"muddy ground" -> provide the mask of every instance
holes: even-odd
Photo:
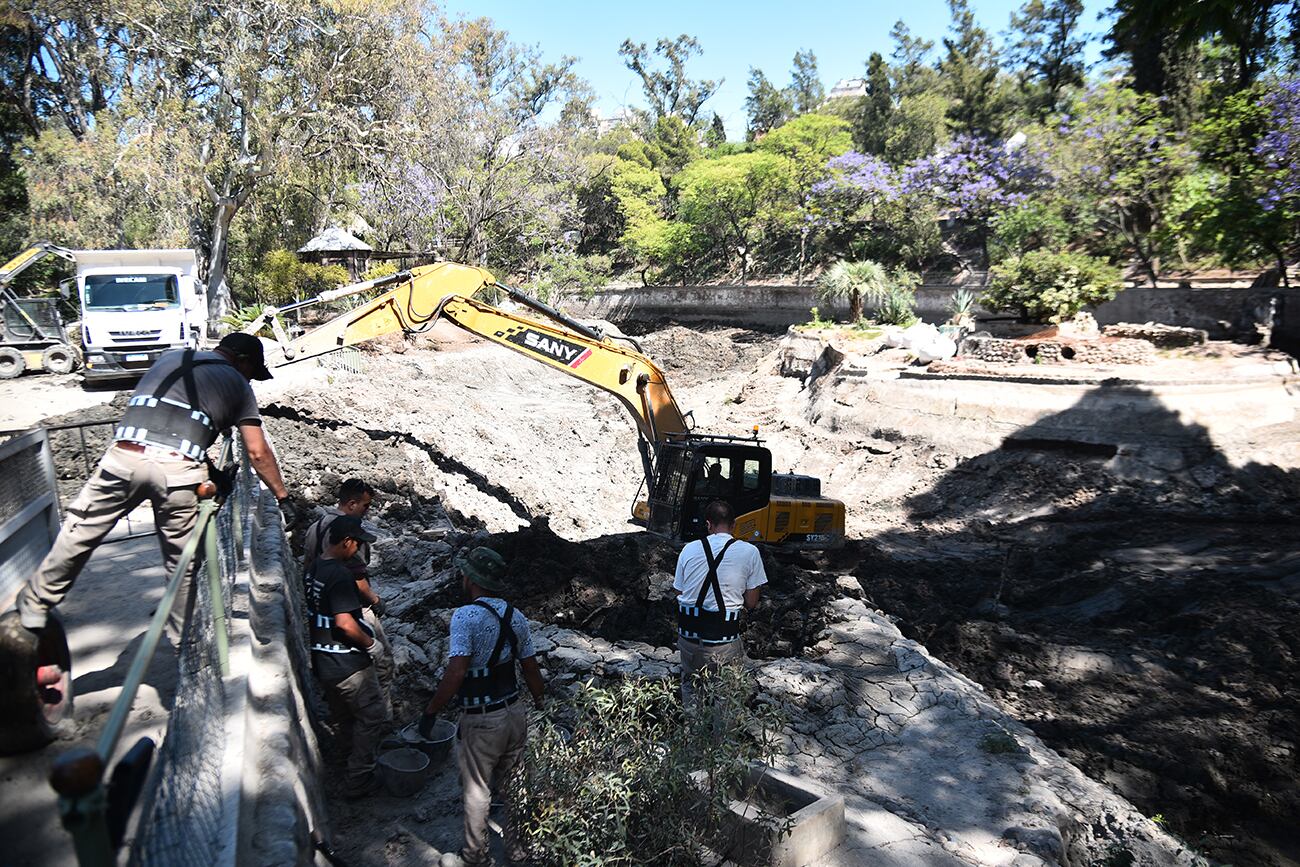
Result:
[[[1296,736],[1300,712],[1300,539],[1294,529],[1300,506],[1297,471],[1221,457],[1210,435],[1172,419],[1159,419],[1191,465],[1144,478],[1117,471],[1111,453],[1044,442],[963,454],[903,430],[882,430],[866,443],[820,426],[809,406],[813,390],[776,372],[777,335],[736,329],[698,330],[660,325],[636,335],[705,429],[739,434],[760,423],[779,469],[820,474],[827,493],[848,503],[850,542],[833,554],[767,557],[771,588],[745,639],[755,657],[799,654],[821,627],[839,576],[851,576],[902,629],[982,685],[1053,747],[1213,859],[1237,865],[1300,865],[1300,791]],[[448,331],[398,353],[366,356],[363,374],[339,373],[276,398],[264,411],[291,486],[308,503],[325,505],[342,477],[363,475],[381,490],[373,516],[388,541],[378,544],[377,585],[389,596],[409,595],[391,618],[398,629],[437,631],[422,612],[458,602],[445,574],[454,550],[487,541],[506,554],[522,585],[516,600],[530,617],[607,638],[673,644],[673,604],[667,586],[678,549],[649,538],[626,521],[639,481],[633,425],[612,398],[516,356]],[[399,711],[410,712],[428,693],[431,673],[403,679]]]

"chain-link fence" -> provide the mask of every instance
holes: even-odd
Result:
[[[166,733],[151,778],[154,783],[144,805],[130,860],[131,865],[169,865],[204,867],[222,862],[220,853],[234,846],[225,829],[232,827],[227,790],[241,781],[222,778],[227,752],[228,695],[221,668],[220,650],[224,644],[215,633],[219,622],[229,632],[232,592],[239,571],[255,477],[246,469],[240,469],[233,492],[214,517],[215,544],[202,549],[195,562],[194,601],[178,657],[177,690]],[[207,556],[214,548],[220,565],[220,597],[215,599],[207,575]],[[223,606],[225,617],[214,618],[215,606]]]

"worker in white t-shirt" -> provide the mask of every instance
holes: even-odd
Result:
[[[678,593],[678,642],[682,673],[682,696],[684,707],[691,708],[694,700],[694,679],[701,670],[715,670],[723,665],[746,662],[746,656],[740,634],[740,610],[752,610],[758,605],[761,587],[767,581],[760,553],[754,545],[733,537],[734,511],[728,503],[719,500],[709,503],[704,513],[708,534],[701,540],[688,543],[679,554],[673,587]]]

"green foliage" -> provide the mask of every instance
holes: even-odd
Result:
[[[879,156],[884,155],[890,122],[895,110],[889,73],[889,68],[880,53],[873,52],[867,62],[866,95],[859,100],[859,109],[854,123],[853,136],[855,148],[861,152]]]
[[[790,227],[796,215],[794,199],[795,183],[794,166],[791,160],[769,152],[754,152],[695,162],[685,168],[675,179],[678,189],[678,216],[696,234],[697,242],[710,242],[724,265],[730,262],[732,251],[740,258],[740,281],[746,280],[748,265],[755,248],[775,232]]]
[[[997,54],[988,33],[977,24],[966,0],[948,0],[952,20],[950,26],[951,36],[944,39],[945,55],[939,65],[941,80],[950,99],[948,118],[952,132],[989,137],[1000,135],[1003,125],[1003,110],[998,92],[994,85],[998,70]]]
[[[949,309],[953,322],[969,316],[975,305],[976,295],[968,289],[960,288],[954,294],[950,302]]]
[[[227,333],[244,330],[262,313],[263,307],[259,305],[247,305],[236,309],[221,317],[220,321],[222,325],[226,326]],[[270,325],[264,325],[257,333],[261,336],[271,337]]]
[[[1061,203],[1057,200],[1045,196],[1025,200],[1016,206],[994,216],[989,244],[990,262],[995,263],[1012,256],[1019,256],[1031,250],[1043,248],[1058,249],[1065,246],[1071,235],[1071,225],[1063,213]]]
[[[812,50],[800,50],[794,55],[791,76],[791,84],[789,89],[791,104],[796,115],[801,115],[817,110],[824,98],[825,90],[819,78],[816,56]]]
[[[751,68],[748,85],[749,93],[745,102],[748,120],[747,137],[751,141],[760,138],[786,121],[794,113],[789,95],[774,85],[760,69]]]
[[[913,95],[904,96],[900,101],[896,111],[891,114],[888,122],[884,151],[885,159],[896,166],[929,156],[947,139],[947,115],[951,101],[940,92],[924,92]]]
[[[570,250],[559,249],[550,251],[541,256],[538,263],[539,270],[531,285],[533,294],[547,303],[554,305],[575,294],[587,298],[608,282],[611,270],[611,257],[599,255],[581,256]]]
[[[874,260],[853,261],[838,261],[820,276],[817,285],[819,296],[826,300],[847,300],[850,306],[850,321],[855,323],[862,318],[864,302],[879,303],[888,296],[891,285],[886,268]]]
[[[801,183],[808,185],[826,175],[825,164],[830,158],[844,153],[852,147],[850,124],[841,118],[818,114],[806,114],[784,124],[767,135],[757,144],[758,150],[782,155],[794,161]]]
[[[879,299],[873,317],[878,324],[908,327],[918,321],[915,311],[916,307],[915,289],[919,282],[919,276],[900,265],[890,270],[886,291],[883,297]]]
[[[1094,306],[1114,298],[1123,286],[1120,270],[1101,260],[1082,253],[1035,250],[1018,257],[1010,258],[991,269],[989,286],[980,301],[991,309],[1015,311],[1031,321],[1057,323],[1070,319],[1086,306]]]
[[[379,261],[374,264],[365,271],[361,277],[362,281],[376,280],[385,277],[391,276],[398,273],[399,269],[397,265],[390,261]]]
[[[679,712],[672,682],[628,679],[608,687],[581,684],[566,706],[568,732],[547,718],[533,729],[520,771],[515,806],[518,824],[536,863],[558,867],[650,864],[671,866],[700,864],[706,847],[726,851],[723,820],[731,800],[753,793],[746,779],[751,762],[770,759],[781,720],[768,705],[749,706],[751,678],[739,669],[725,669],[702,685],[712,701],[685,717]]]
[[[260,302],[274,306],[281,306],[290,302],[307,298],[350,282],[350,276],[346,268],[340,265],[323,266],[299,261],[296,254],[287,249],[272,250],[264,256],[255,278]]]

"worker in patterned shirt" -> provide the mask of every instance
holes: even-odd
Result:
[[[458,763],[462,785],[464,808],[464,845],[460,852],[444,854],[439,863],[444,867],[491,864],[487,825],[493,787],[500,789],[522,757],[527,742],[528,716],[519,701],[516,662],[538,710],[543,705],[543,683],[526,617],[503,597],[508,593],[505,562],[495,550],[479,546],[456,561],[467,603],[455,611],[450,626],[449,659],[443,677],[420,722],[420,734],[429,739],[438,713],[454,700],[460,708]],[[513,862],[526,860],[527,856],[511,820],[510,791],[500,791],[507,804],[505,838],[508,857]]]

